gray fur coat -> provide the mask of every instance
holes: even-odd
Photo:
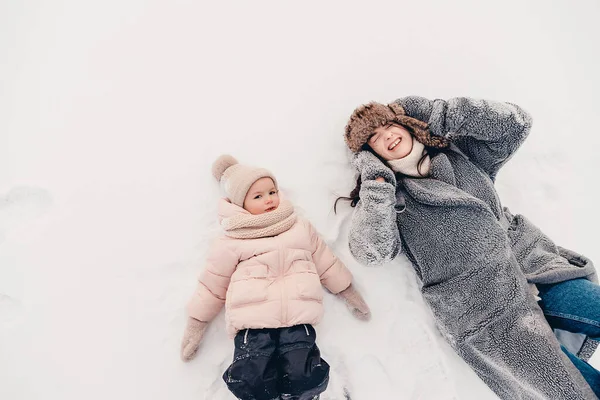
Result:
[[[452,147],[432,157],[431,177],[422,179],[397,176],[368,151],[359,152],[353,161],[363,179],[359,201],[352,219],[349,243],[352,254],[362,263],[372,265],[388,262],[403,250],[412,262],[422,283],[422,294],[433,312],[439,329],[450,344],[501,399],[596,399],[593,393],[578,371],[560,349],[560,345],[544,317],[530,288],[532,284],[557,282],[580,277],[596,280],[595,270],[589,259],[557,246],[524,216],[512,214],[502,206],[494,186],[495,175],[526,138],[531,126],[530,115],[514,104],[461,98],[431,101],[421,97],[407,97],[397,100],[409,116],[428,122],[432,134],[451,139]],[[564,340],[569,349],[583,357],[591,355],[595,346],[582,346],[582,341],[573,336]],[[380,175],[386,182],[374,181]]]

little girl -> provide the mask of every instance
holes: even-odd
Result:
[[[231,156],[223,155],[213,163],[213,174],[229,197],[219,203],[219,220],[225,234],[216,240],[209,253],[207,266],[199,279],[197,290],[188,305],[189,318],[181,347],[181,357],[186,362],[194,357],[207,325],[225,305],[227,330],[234,339],[235,349],[233,362],[222,376],[228,388],[239,400],[317,400],[328,384],[329,366],[320,356],[313,325],[319,322],[323,313],[323,285],[331,292],[342,297],[355,317],[365,320],[370,319],[370,309],[351,284],[352,276],[348,269],[336,258],[309,222],[297,216],[291,203],[280,200],[276,178],[268,170],[241,165]]]

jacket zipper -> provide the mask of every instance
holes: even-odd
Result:
[[[278,243],[279,253],[279,258],[280,266],[279,264],[280,277],[281,303],[282,311],[281,309],[282,317],[282,323],[284,327],[287,323],[287,306],[288,308],[286,293],[286,289],[285,287],[286,283],[284,267],[284,257],[282,244]]]

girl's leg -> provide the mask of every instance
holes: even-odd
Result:
[[[247,400],[270,400],[279,399],[279,392],[277,388],[277,380],[278,376],[276,354],[276,348],[278,333],[276,329],[251,329],[238,332],[234,341],[235,345],[234,358],[233,362],[222,376],[229,389],[238,399]]]
[[[280,386],[281,400],[312,400],[318,397],[327,388],[329,376],[329,365],[320,356],[320,352],[316,344],[316,333],[312,325],[306,324],[280,329],[278,352],[279,356]]]

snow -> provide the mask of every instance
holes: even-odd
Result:
[[[211,325],[195,361],[181,363],[178,352],[185,321],[184,305],[193,288],[210,240],[218,232],[215,215],[220,190],[210,174],[210,163],[225,151],[243,162],[272,169],[287,195],[315,225],[352,272],[374,315],[369,324],[354,320],[339,300],[327,295],[325,320],[317,328],[319,346],[333,368],[330,387],[323,400],[342,399],[345,386],[354,400],[387,399],[492,399],[496,397],[442,340],[418,292],[416,278],[405,257],[381,268],[365,268],[353,260],[346,245],[350,208],[343,204],[337,216],[331,211],[334,198],[350,191],[354,175],[341,136],[347,118],[356,105],[372,100],[384,102],[412,93],[434,98],[468,96],[510,101],[525,107],[535,117],[531,137],[500,174],[497,186],[505,205],[531,219],[560,244],[600,261],[596,229],[600,222],[596,204],[600,184],[596,174],[600,80],[598,52],[600,4],[591,0],[578,2],[529,0],[483,3],[469,0],[404,2],[394,1],[219,2],[114,0],[91,2],[67,0],[0,3],[0,376],[0,398],[10,400],[59,399],[232,399],[220,377],[234,350],[225,333],[222,313]],[[600,355],[591,360],[600,368]]]

